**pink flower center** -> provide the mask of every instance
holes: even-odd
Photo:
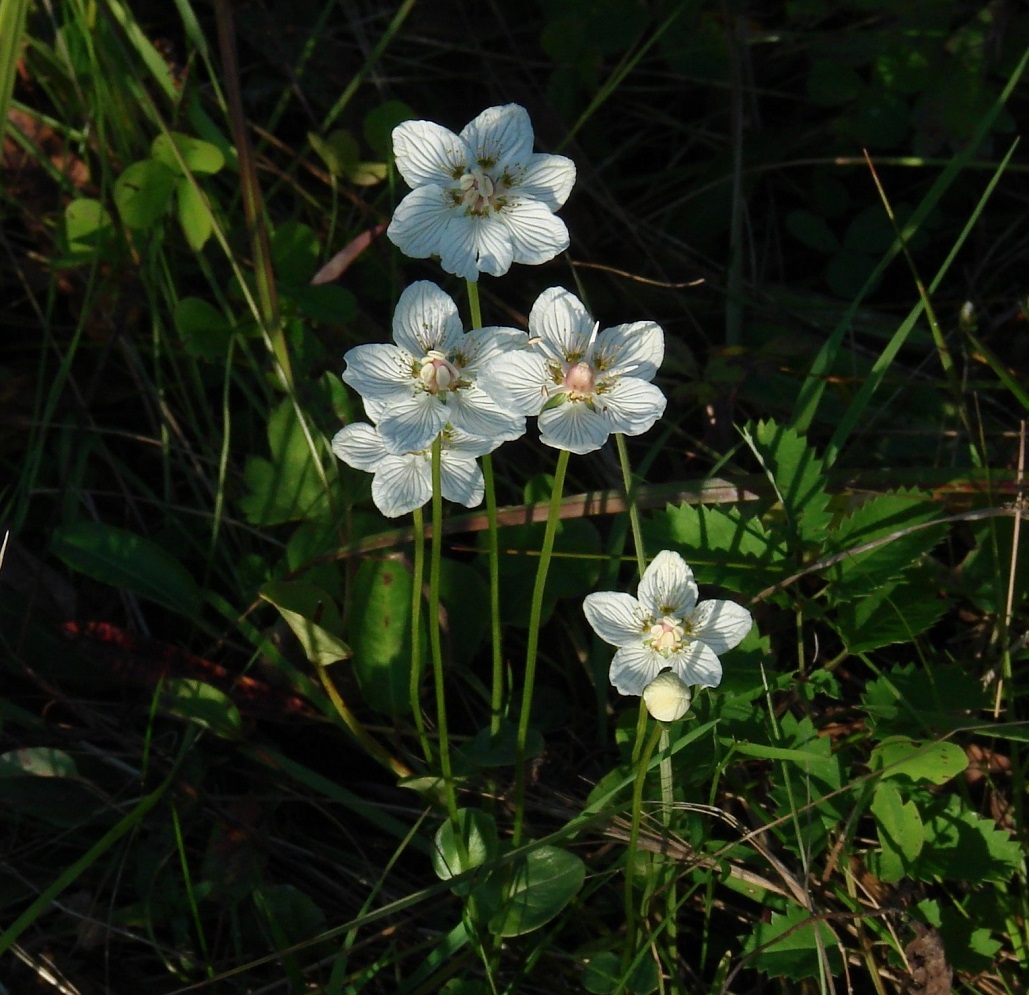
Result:
[[[497,200],[503,188],[493,180],[482,168],[475,166],[459,178],[459,189],[456,193],[458,203],[462,204],[472,215],[483,215],[499,209]]]
[[[434,394],[447,390],[455,390],[459,376],[459,372],[455,366],[447,360],[446,355],[438,350],[430,350],[423,360],[418,373],[418,377],[425,389]]]
[[[570,368],[565,374],[563,380],[564,388],[571,399],[581,399],[591,396],[594,392],[594,372],[592,366],[586,362],[579,362]]]
[[[683,621],[673,616],[665,616],[650,627],[647,640],[651,647],[663,656],[667,657],[679,651],[682,647],[685,640],[686,632]]]

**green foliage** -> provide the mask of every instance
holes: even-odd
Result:
[[[772,911],[770,922],[758,922],[743,944],[743,952],[757,969],[774,978],[784,977],[797,981],[821,976],[823,963],[828,973],[835,975],[839,968],[839,956],[838,941],[828,923],[815,917],[806,909],[792,905],[784,912]]]
[[[165,682],[162,688],[162,706],[167,713],[196,724],[210,731],[220,738],[233,739],[239,736],[242,728],[242,718],[238,709],[227,694],[201,681],[187,678],[174,678]]]
[[[313,584],[296,581],[278,581],[263,585],[260,592],[262,598],[275,606],[299,641],[307,659],[320,665],[325,666],[350,657],[352,652],[340,636],[343,626],[338,610],[329,594]]]

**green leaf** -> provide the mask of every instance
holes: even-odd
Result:
[[[272,235],[270,242],[271,253],[275,272],[279,279],[286,284],[301,285],[307,283],[315,272],[320,251],[320,246],[317,236],[309,226],[299,222],[288,221],[278,226]]]
[[[114,200],[123,223],[129,228],[141,229],[150,227],[164,215],[170,206],[177,175],[166,165],[158,160],[151,159],[130,164],[114,183]]]
[[[259,596],[276,607],[303,647],[307,659],[320,665],[325,666],[350,657],[352,652],[340,636],[343,626],[339,613],[330,595],[314,584],[298,581],[273,581],[262,586]]]
[[[198,586],[192,575],[168,552],[148,539],[122,529],[99,522],[81,521],[56,529],[51,542],[51,551],[69,567],[114,588],[128,590],[189,618],[197,618],[200,613],[201,598]]]
[[[770,922],[758,922],[743,945],[742,952],[752,966],[764,972],[771,978],[785,977],[797,981],[819,976],[821,971],[821,948],[829,958],[829,973],[835,975],[839,965],[839,953],[836,938],[826,921],[813,920],[811,911],[792,905],[785,914],[772,911]]]
[[[27,774],[39,777],[78,777],[78,771],[74,759],[63,751],[50,747],[32,747],[9,751],[0,756],[0,779],[21,774]]]
[[[67,252],[74,257],[90,258],[96,253],[104,250],[113,233],[113,221],[110,214],[99,201],[89,198],[79,198],[70,202],[64,210],[64,240]]]
[[[646,956],[630,969],[627,978],[621,967],[621,955],[612,951],[602,951],[587,958],[582,980],[583,987],[593,995],[607,995],[623,984],[622,990],[644,995],[655,990],[659,983],[657,966],[652,957]]]
[[[384,160],[392,156],[392,133],[395,127],[403,122],[418,117],[413,109],[404,102],[397,100],[389,100],[372,110],[366,115],[363,125],[364,136],[369,146],[377,156]]]
[[[261,916],[278,935],[276,944],[281,949],[289,945],[308,942],[327,929],[325,915],[313,899],[290,882],[274,884],[263,884],[253,891],[254,904]]]
[[[817,59],[812,63],[807,82],[807,92],[812,101],[816,104],[829,107],[845,104],[857,99],[864,89],[863,81],[855,69],[837,59]]]
[[[180,177],[176,183],[176,204],[178,220],[189,245],[194,252],[198,252],[209,239],[213,229],[213,221],[210,210],[201,191],[189,177]]]
[[[823,218],[806,209],[795,209],[786,216],[785,223],[787,230],[804,245],[826,255],[832,255],[840,250],[840,241]]]
[[[217,174],[224,166],[225,160],[221,151],[213,144],[176,131],[169,134],[161,134],[152,142],[151,153],[153,158],[161,162],[178,175],[185,175],[179,157],[190,172],[201,174]]]
[[[540,845],[513,864],[501,866],[472,892],[488,917],[488,929],[495,935],[508,937],[522,935],[539,928],[555,917],[578,893],[585,879],[585,866],[579,858],[568,852],[549,845]]]
[[[873,749],[869,764],[871,771],[881,771],[883,778],[901,777],[915,783],[926,781],[938,785],[944,783],[965,770],[968,765],[968,757],[961,747],[948,741],[940,741],[921,743],[903,736],[893,736],[883,740]]]
[[[360,152],[357,140],[345,129],[336,129],[324,138],[311,131],[307,136],[309,143],[325,164],[331,174],[336,177],[347,175],[357,164]]]
[[[940,508],[925,495],[916,491],[899,491],[875,496],[835,526],[826,549],[828,554],[847,553],[847,557],[828,569],[825,574],[833,582],[829,597],[840,601],[880,591],[886,581],[900,577],[941,541],[945,534],[943,526],[918,528],[940,517]],[[872,543],[872,548],[860,550]]]
[[[985,692],[978,680],[958,667],[939,667],[931,671],[908,664],[893,669],[866,685],[862,699],[871,726],[877,737],[884,738],[890,735],[904,735],[924,739],[934,732],[943,733],[973,723],[977,714],[987,703]]]
[[[877,823],[877,832],[881,848],[878,876],[884,881],[896,882],[904,878],[911,863],[920,855],[925,839],[924,826],[916,805],[912,801],[904,802],[897,788],[889,782],[880,781],[876,786],[871,808]]]
[[[410,645],[412,576],[405,564],[398,559],[370,558],[361,563],[353,582],[351,594],[349,641],[352,649],[354,670],[364,698],[368,705],[377,711],[393,716],[407,713],[411,707],[409,688],[411,659]],[[428,644],[423,637],[421,644],[424,648]]]
[[[187,297],[177,300],[174,311],[174,320],[187,353],[196,358],[207,360],[216,360],[225,358],[234,332],[234,327],[224,314],[207,301],[200,298]]]
[[[773,421],[762,421],[755,425],[751,423],[743,431],[743,436],[754,452],[777,493],[795,543],[821,542],[831,519],[828,509],[829,497],[824,488],[825,470],[823,462],[802,436],[789,426],[781,426]]]
[[[216,688],[196,679],[174,678],[166,681],[162,688],[162,704],[166,712],[202,726],[221,738],[236,739],[242,730],[242,719],[238,709],[228,695]]]
[[[442,824],[435,835],[431,858],[434,871],[441,880],[445,881],[494,860],[499,852],[499,841],[495,822],[492,816],[479,809],[458,809],[458,825],[456,833],[452,821],[448,819]],[[465,895],[474,887],[474,881],[470,880],[455,886],[455,893]]]
[[[950,602],[939,595],[928,579],[923,583],[898,583],[884,582],[880,589],[838,606],[831,621],[849,651],[854,654],[863,653],[892,644],[910,642],[934,625],[949,607]]]

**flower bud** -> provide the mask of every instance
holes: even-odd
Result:
[[[643,699],[650,714],[660,722],[673,722],[685,715],[689,708],[691,699],[689,687],[670,669],[659,674],[643,691]]]

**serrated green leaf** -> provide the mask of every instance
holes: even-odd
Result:
[[[215,145],[197,138],[177,132],[157,136],[152,143],[151,155],[178,175],[184,175],[180,157],[190,172],[201,174],[216,174],[224,167],[225,161],[223,154]]]
[[[825,470],[823,461],[796,430],[770,420],[748,425],[743,431],[744,437],[754,452],[777,493],[795,544],[823,541],[831,517],[828,509],[829,497],[824,488]]]
[[[410,632],[412,577],[406,565],[398,559],[365,559],[359,568],[352,583],[349,634],[354,670],[366,703],[376,711],[393,716],[408,713],[411,707],[409,686],[411,665]],[[424,635],[420,645],[427,646]]]
[[[948,741],[918,742],[903,736],[892,736],[883,740],[873,749],[869,764],[871,770],[881,772],[883,778],[900,777],[916,783],[926,781],[938,785],[944,783],[965,770],[968,765],[968,756],[961,747]]]
[[[829,974],[835,974],[839,965],[839,954],[837,941],[828,923],[814,918],[808,910],[792,905],[785,914],[772,912],[770,922],[758,922],[743,946],[742,952],[750,965],[773,978],[784,977],[797,981],[819,976],[821,972],[822,950],[829,959]]]
[[[937,667],[931,672],[909,664],[896,667],[867,684],[862,699],[871,727],[880,739],[890,735],[905,735],[923,739],[934,733],[944,733],[970,724],[977,713],[986,706],[985,691],[978,680],[958,667]]]
[[[176,178],[176,174],[165,164],[157,160],[149,159],[129,165],[115,182],[113,194],[115,203],[122,221],[128,228],[141,229],[150,227],[166,213],[171,203]]]
[[[51,541],[51,551],[69,567],[115,588],[131,591],[188,618],[199,617],[201,600],[198,586],[192,575],[169,553],[155,543],[137,534],[99,522],[80,521],[56,530]]]
[[[927,630],[942,616],[949,606],[949,601],[941,597],[930,583],[921,584],[884,581],[880,589],[837,606],[831,621],[850,652],[855,654],[867,652],[892,644],[910,642]]]
[[[351,656],[350,649],[341,637],[342,623],[339,613],[330,595],[314,584],[298,581],[275,581],[263,585],[259,592],[260,597],[275,606],[296,636],[304,650],[307,659],[322,666],[327,666]]]
[[[184,678],[171,678],[162,684],[162,705],[166,712],[202,726],[221,738],[236,739],[242,730],[242,718],[238,709],[228,695],[216,688],[199,680]]]

